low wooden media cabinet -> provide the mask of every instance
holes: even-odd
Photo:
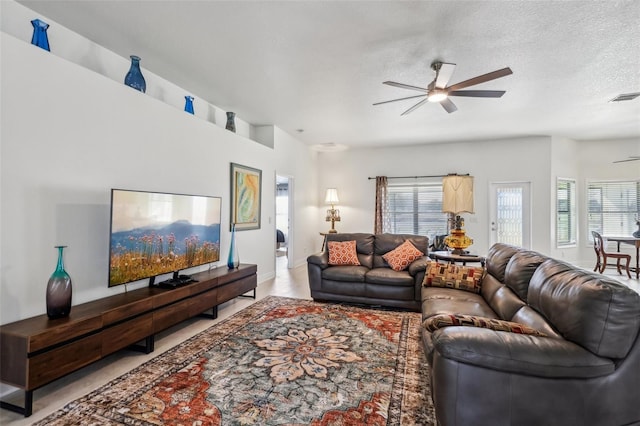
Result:
[[[31,416],[34,390],[121,349],[129,347],[135,347],[149,353],[154,350],[154,335],[159,332],[185,320],[212,310],[211,318],[217,318],[217,306],[236,297],[252,291],[255,300],[257,283],[257,265],[241,264],[239,268],[231,270],[224,267],[193,274],[192,278],[197,281],[174,289],[164,289],[156,287],[142,288],[74,306],[68,317],[51,320],[45,314],[0,326],[0,381],[24,390],[24,408],[1,400],[0,407]],[[143,340],[145,346],[133,346]]]

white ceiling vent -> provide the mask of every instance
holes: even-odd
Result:
[[[635,92],[637,93],[633,93],[621,94],[615,97],[608,102],[614,102],[627,101],[632,100],[640,96],[640,92]]]

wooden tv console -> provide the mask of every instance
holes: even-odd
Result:
[[[154,334],[212,308],[212,314],[208,317],[217,318],[217,305],[251,291],[255,300],[257,283],[257,265],[241,264],[238,269],[229,270],[226,266],[191,275],[197,281],[174,289],[163,289],[156,287],[142,288],[82,304],[73,306],[68,317],[51,320],[45,314],[0,326],[0,381],[24,390],[24,408],[1,400],[0,407],[24,414],[25,418],[32,415],[33,391],[40,387],[123,348],[132,347],[150,354],[154,349]],[[133,346],[140,341],[145,341],[144,346]]]

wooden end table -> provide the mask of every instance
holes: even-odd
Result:
[[[435,260],[440,260],[445,261],[451,263],[462,263],[463,267],[468,263],[480,263],[482,267],[484,267],[486,258],[482,256],[471,254],[463,254],[465,255],[454,254],[448,251],[436,251],[431,253]]]

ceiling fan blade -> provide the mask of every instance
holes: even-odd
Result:
[[[449,113],[452,113],[458,110],[456,106],[450,99],[446,98],[445,99],[440,102],[440,103],[445,110]]]
[[[476,97],[487,98],[499,98],[503,96],[506,92],[505,91],[491,90],[459,90],[455,91],[449,91],[448,96]]]
[[[406,115],[410,113],[427,102],[427,98],[425,96],[425,98],[407,110],[402,113],[401,116],[402,116]]]
[[[435,87],[437,88],[444,89],[448,83],[452,76],[456,66],[456,64],[448,63],[440,63],[438,72],[437,77],[435,81]]]
[[[425,93],[428,91],[427,88],[425,88],[409,85],[391,81],[386,81],[382,83],[384,84],[396,87],[401,88],[412,90],[417,90]]]
[[[387,103],[399,101],[416,98],[426,96],[423,94],[419,94],[421,95],[416,95],[402,98],[385,101],[379,102],[373,104],[374,106],[377,105],[385,104]]]
[[[447,88],[449,91],[453,91],[474,85],[486,82],[512,74],[512,70],[508,67],[502,69],[478,76],[453,85]]]

